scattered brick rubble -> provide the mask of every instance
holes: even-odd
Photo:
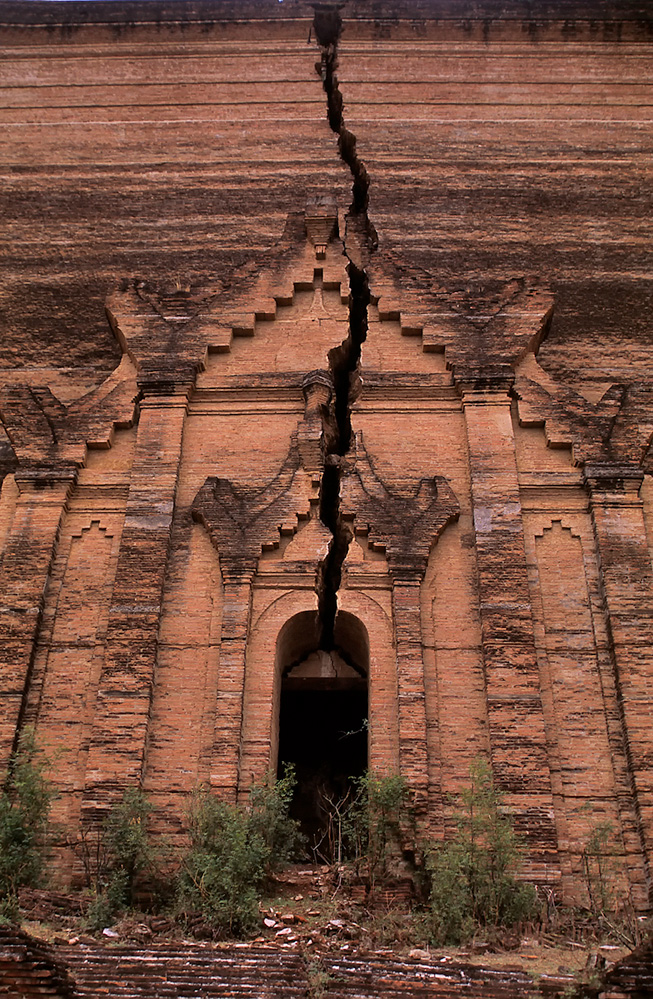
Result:
[[[445,954],[417,948],[405,952],[371,945],[360,923],[341,906],[339,917],[329,917],[324,892],[331,897],[333,885],[324,871],[291,869],[278,876],[276,903],[261,911],[261,934],[255,941],[243,943],[203,940],[200,922],[193,930],[201,939],[180,938],[181,928],[166,916],[144,916],[142,923],[125,918],[96,938],[79,931],[80,898],[59,892],[24,890],[20,902],[28,916],[56,926],[50,946],[13,927],[0,929],[0,994],[14,997],[59,996],[66,999],[89,999],[104,996],[128,999],[200,999],[242,997],[257,999],[321,995],[344,999],[416,999],[423,996],[445,997],[466,996],[470,999],[519,999],[523,997],[559,997],[573,994],[578,999],[646,999],[653,994],[653,944],[649,942],[615,964],[606,963],[606,952],[618,948],[602,948],[590,953],[585,973],[576,975],[561,966],[556,974],[528,974],[515,952],[506,952],[500,967],[469,963],[466,953]],[[521,958],[533,958],[540,948],[537,940],[514,938]],[[395,915],[406,901],[400,883],[385,895],[393,900]],[[474,945],[472,953],[486,953],[489,944]],[[568,948],[570,942],[556,939],[551,944]],[[591,987],[577,985],[584,978],[594,982]]]
[[[200,939],[180,938],[180,927],[164,915],[122,920],[97,939],[79,931],[82,902],[78,895],[52,891],[22,890],[21,909],[31,918],[55,926],[52,945],[13,927],[0,927],[0,994],[23,999],[49,995],[69,999],[96,999],[105,995],[117,999],[201,999],[243,997],[262,999],[321,995],[337,999],[416,999],[423,996],[446,997],[465,996],[471,999],[512,999],[568,996],[573,988],[576,999],[646,999],[653,994],[653,940],[614,964],[606,963],[606,947],[590,953],[586,971],[597,973],[591,987],[577,985],[582,977],[560,967],[558,974],[529,975],[509,951],[499,968],[469,963],[465,954],[448,955],[418,948],[404,952],[370,945],[361,924],[341,905],[338,916],[330,917],[325,901],[333,895],[333,883],[327,872],[319,869],[290,868],[276,877],[276,902],[261,911],[261,935],[252,942],[241,943],[203,940],[201,922],[192,930]],[[404,885],[400,882],[377,898],[379,912],[391,901],[395,914],[409,907]],[[514,938],[521,957],[532,957],[539,949],[537,941]],[[471,952],[484,954],[489,945],[478,944]],[[549,943],[566,946],[570,943],[556,939]]]

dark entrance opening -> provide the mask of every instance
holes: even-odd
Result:
[[[295,659],[281,658],[281,685],[279,723],[279,774],[283,775],[285,764],[291,764],[296,771],[297,783],[290,814],[298,820],[307,839],[311,859],[329,861],[333,859],[332,825],[329,821],[336,804],[341,803],[351,791],[352,779],[363,775],[368,765],[368,710],[367,669],[369,656],[366,630],[360,621],[351,615],[340,612],[336,625],[336,641],[340,640],[337,648],[332,651],[302,649],[313,635],[313,615],[300,614],[287,623],[279,637],[278,652],[295,652]],[[295,631],[296,642],[285,630],[292,624],[301,629],[300,635]]]

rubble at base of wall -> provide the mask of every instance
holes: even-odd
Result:
[[[653,994],[653,938],[597,976],[590,986],[578,985],[579,978],[566,973],[531,975],[509,961],[501,967],[483,967],[454,957],[415,948],[404,955],[390,949],[362,952],[350,943],[328,950],[302,945],[291,937],[263,943],[207,942],[192,940],[161,941],[138,944],[119,941],[117,932],[106,943],[82,936],[47,944],[15,926],[1,926],[0,931],[0,994],[25,999],[48,996],[60,999],[91,999],[104,994],[116,999],[215,997],[310,997],[318,995],[335,999],[421,999],[425,996],[453,999],[457,994],[472,999],[517,999],[574,996],[578,999],[645,999]]]

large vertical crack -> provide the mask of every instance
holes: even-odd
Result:
[[[320,61],[316,63],[316,71],[320,75],[327,102],[327,116],[330,127],[337,137],[339,154],[350,171],[352,179],[352,200],[347,212],[344,239],[344,252],[348,260],[349,300],[348,337],[327,356],[334,386],[333,411],[337,428],[335,439],[328,444],[320,493],[320,518],[334,535],[327,555],[318,574],[318,608],[321,649],[332,650],[335,644],[335,623],[343,565],[353,536],[350,526],[343,520],[340,504],[341,484],[346,464],[346,457],[352,447],[351,407],[360,390],[361,347],[367,336],[370,295],[367,265],[377,243],[376,233],[368,215],[370,181],[366,167],[358,155],[356,137],[346,126],[343,111],[343,100],[337,76],[339,43],[343,27],[339,6],[319,3],[314,5],[315,14],[313,28],[320,51]]]

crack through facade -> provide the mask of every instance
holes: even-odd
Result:
[[[333,441],[326,445],[325,464],[320,491],[320,519],[333,535],[327,556],[318,569],[317,583],[320,648],[330,652],[334,647],[334,634],[343,565],[353,536],[351,529],[343,520],[340,508],[341,485],[354,439],[351,422],[352,403],[360,391],[361,350],[368,332],[369,280],[365,264],[376,247],[376,233],[368,215],[370,181],[366,167],[358,156],[356,138],[346,126],[343,113],[343,100],[336,71],[338,66],[338,47],[342,31],[342,19],[337,8],[317,5],[313,27],[321,52],[320,61],[316,63],[316,72],[320,75],[327,102],[328,124],[338,138],[338,150],[352,177],[352,200],[347,213],[343,245],[348,262],[349,296],[348,337],[328,353],[329,369],[333,380],[334,394],[332,403],[337,432]],[[356,250],[349,250],[353,241]]]

